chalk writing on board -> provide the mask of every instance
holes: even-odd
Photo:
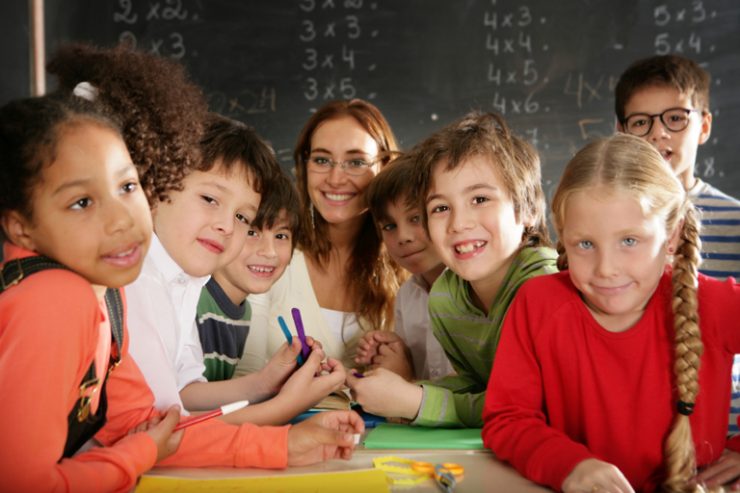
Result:
[[[363,10],[378,10],[378,1],[369,2],[361,0],[302,0],[298,6],[301,16],[298,38],[302,45],[303,96],[307,102],[318,105],[325,101],[342,98],[347,99],[358,97],[370,100],[377,98],[377,92],[368,87],[370,78],[362,75],[376,71],[378,64],[372,57],[372,50],[364,49],[361,55],[358,50],[358,43],[365,38],[378,38],[379,30],[366,26],[363,17]]]
[[[717,16],[716,12],[702,0],[692,0],[690,6],[684,5],[664,4],[656,5],[653,11],[653,23],[658,31],[655,35],[654,42],[654,50],[656,54],[661,55],[672,53],[684,54],[700,61],[704,52],[712,53],[716,50],[714,44],[705,41],[698,30],[702,25],[711,24]],[[701,159],[696,166],[696,173],[705,178],[711,178],[716,175],[723,176],[725,172],[715,168],[715,159],[711,150],[717,143],[719,139],[715,138],[704,147],[707,147]],[[710,69],[707,63],[703,63],[706,69]]]
[[[407,149],[440,127],[472,109],[502,112],[513,130],[535,144],[542,158],[544,183],[555,185],[565,162],[589,140],[615,132],[614,85],[621,72],[635,59],[659,53],[680,52],[696,60],[712,74],[711,101],[713,124],[711,139],[698,150],[696,173],[734,195],[740,195],[740,170],[731,165],[737,150],[736,129],[740,121],[740,105],[736,96],[738,59],[740,4],[735,0],[626,0],[620,3],[607,0],[460,0],[390,0],[112,0],[46,0],[48,53],[67,40],[91,41],[104,46],[123,40],[131,46],[184,62],[194,81],[204,89],[211,109],[252,125],[273,144],[286,168],[292,165],[289,152],[308,114],[331,98],[361,97],[375,102],[389,120],[402,147]],[[28,87],[21,77],[12,76],[16,87]]]
[[[140,49],[157,55],[169,57],[179,60],[183,59],[187,54],[186,44],[183,34],[174,29],[157,30],[158,36],[149,37],[145,43],[141,42],[135,33],[137,24],[155,25],[159,21],[165,21],[168,25],[173,22],[199,19],[198,13],[191,13],[184,6],[182,0],[172,0],[139,2],[135,4],[133,0],[118,0],[116,8],[113,13],[113,23],[125,27],[118,35],[118,41],[134,49]]]
[[[537,59],[538,54],[546,52],[550,47],[536,36],[536,24],[546,24],[548,18],[536,15],[536,10],[525,4],[510,8],[501,8],[495,0],[483,13],[482,24],[485,31],[485,55],[488,61],[487,66],[486,81],[491,87],[494,93],[489,108],[504,115],[534,115],[542,111],[549,112],[549,108],[541,105],[538,94],[548,85],[547,77],[541,77]],[[547,135],[541,135],[538,126],[528,126],[522,130],[534,146],[538,148]],[[544,147],[550,146],[545,142]]]

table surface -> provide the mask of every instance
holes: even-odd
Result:
[[[539,493],[552,491],[535,484],[522,477],[511,467],[495,459],[489,451],[477,450],[371,450],[359,446],[349,461],[333,460],[311,466],[299,467],[291,467],[284,470],[237,469],[229,468],[186,469],[170,468],[156,468],[146,474],[152,476],[164,476],[195,479],[217,479],[249,477],[280,476],[284,475],[347,471],[373,468],[373,458],[389,455],[417,460],[437,463],[442,462],[453,462],[461,464],[465,469],[464,478],[455,489],[455,493]],[[438,493],[442,490],[431,479],[413,487],[405,486],[392,487],[391,490],[411,493],[422,492]]]

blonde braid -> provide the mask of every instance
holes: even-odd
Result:
[[[701,486],[690,488],[689,481],[696,473],[695,453],[689,417],[693,409],[699,389],[698,375],[703,348],[698,317],[697,289],[698,277],[697,271],[700,259],[700,243],[696,211],[691,203],[686,203],[684,207],[685,211],[680,243],[677,250],[673,270],[673,303],[675,338],[675,357],[674,370],[676,378],[678,409],[671,432],[667,439],[665,449],[665,460],[667,476],[663,485],[666,492],[679,493],[705,491]]]

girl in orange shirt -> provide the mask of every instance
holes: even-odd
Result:
[[[150,241],[152,228],[150,211],[135,168],[115,122],[93,104],[82,99],[48,96],[12,102],[0,109],[0,220],[5,242],[0,302],[0,394],[5,398],[0,411],[0,484],[11,491],[127,491],[135,486],[136,478],[155,464],[187,466],[285,467],[352,455],[353,434],[363,430],[362,420],[352,412],[326,413],[294,427],[261,428],[247,423],[237,428],[215,419],[173,434],[180,415],[175,407],[160,415],[152,406],[153,398],[133,360],[127,354],[124,301],[118,289],[137,278]],[[44,256],[54,267],[31,273],[26,262]],[[82,447],[92,437],[105,447]]]

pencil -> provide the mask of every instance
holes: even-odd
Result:
[[[250,402],[246,400],[243,400],[221,406],[221,407],[205,413],[193,416],[182,421],[172,430],[176,431],[215,417],[222,416],[246,407]]]

